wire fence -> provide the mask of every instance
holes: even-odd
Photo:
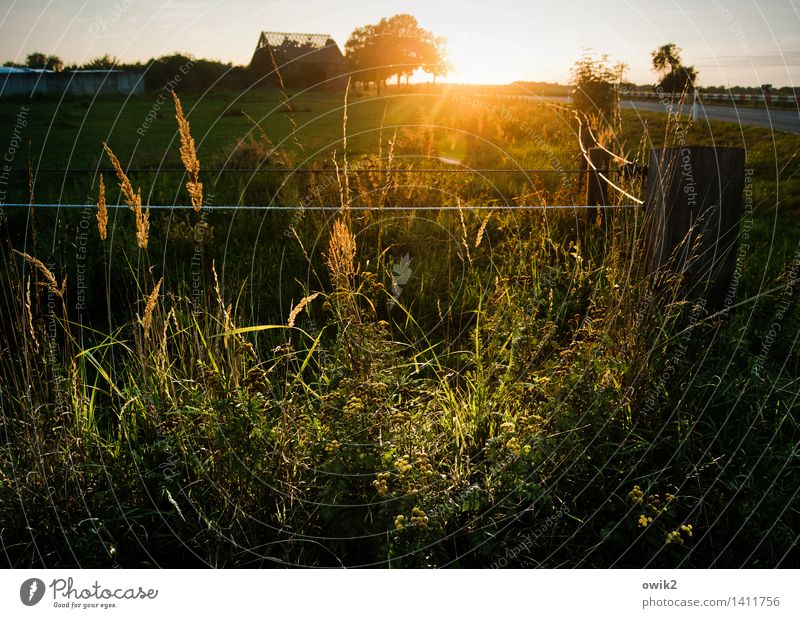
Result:
[[[537,211],[560,210],[594,210],[601,209],[608,210],[620,208],[636,208],[640,204],[606,205],[543,205],[527,204],[521,205],[509,204],[487,205],[470,205],[465,204],[456,206],[448,205],[420,205],[377,207],[367,207],[349,206],[347,210],[361,212],[428,211],[491,211],[504,210]],[[306,206],[294,205],[234,205],[210,205],[202,207],[201,211],[227,211],[232,210],[259,211],[343,211],[342,207],[338,205],[310,205]],[[48,203],[42,204],[18,203],[2,204],[4,208],[61,209],[75,209],[96,208],[95,204],[70,204]],[[159,204],[144,206],[144,209],[163,210],[194,210],[194,206],[189,204]],[[126,204],[107,204],[106,209],[130,209]]]

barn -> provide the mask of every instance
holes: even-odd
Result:
[[[108,95],[112,94],[137,95],[144,93],[144,81],[141,73],[118,70],[74,70],[58,72],[48,70],[13,67],[0,67],[0,97],[41,95],[58,96],[64,95],[83,96]]]
[[[330,35],[274,32],[262,32],[251,61],[250,68],[261,82],[270,87],[280,87],[281,79],[286,88],[338,90],[342,91],[346,88],[349,65],[342,52]],[[280,80],[275,70],[276,64],[280,74]]]

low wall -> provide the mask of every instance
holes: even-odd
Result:
[[[0,74],[0,97],[40,95],[60,95],[85,96],[121,94],[126,95],[137,95],[144,94],[144,80],[142,74],[129,72],[79,71],[75,72],[27,72]]]

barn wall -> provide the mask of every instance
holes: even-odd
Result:
[[[64,72],[62,73],[12,73],[0,76],[0,96],[58,95],[65,94],[75,96],[85,96],[121,94],[126,95],[137,95],[144,94],[144,83],[141,74],[126,72],[115,73],[89,72],[85,73],[77,72]]]

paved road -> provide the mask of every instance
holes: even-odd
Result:
[[[779,132],[800,133],[800,111],[783,109],[777,110],[770,110],[762,108],[753,108],[713,105],[708,105],[701,107],[700,120],[704,119],[769,128]],[[657,101],[624,100],[620,102],[622,108],[653,112],[666,112],[665,106]],[[570,97],[529,97],[534,99],[565,103],[572,102]],[[687,115],[691,114],[692,105],[684,106],[683,113]]]
[[[699,120],[707,119],[768,128],[782,132],[800,133],[800,111],[796,110],[752,108],[742,107],[706,105],[700,109]],[[624,108],[637,110],[662,112],[666,110],[664,105],[656,101],[623,100],[620,106]],[[683,111],[687,115],[691,113],[692,105],[686,105]]]

